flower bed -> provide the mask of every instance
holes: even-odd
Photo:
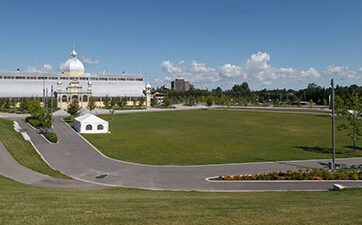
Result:
[[[283,171],[260,174],[245,175],[221,176],[209,179],[209,180],[224,181],[248,180],[362,180],[362,171],[359,169],[340,169],[333,172],[325,169],[315,169],[308,170],[310,169],[303,170],[282,172]]]

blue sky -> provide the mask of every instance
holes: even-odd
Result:
[[[100,72],[115,73],[125,71],[129,73],[142,73],[153,86],[170,85],[170,79],[183,78],[190,80],[196,87],[209,88],[220,86],[225,89],[247,80],[252,89],[273,88],[303,88],[312,81],[322,86],[328,86],[330,77],[334,77],[339,85],[362,84],[362,1],[316,1],[277,1],[170,1],[34,1],[2,1],[0,11],[0,71],[12,71],[19,67],[25,70],[52,70],[59,71],[59,65],[69,57],[74,41],[79,57],[85,62],[86,72]]]

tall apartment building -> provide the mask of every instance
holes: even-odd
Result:
[[[186,91],[190,90],[190,85],[189,81],[185,81],[184,79],[176,79],[176,80],[171,82],[171,88],[172,90],[181,91]]]

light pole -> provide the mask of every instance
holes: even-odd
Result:
[[[334,82],[332,78],[331,80],[331,98],[332,118],[332,155],[333,153],[332,160],[332,171],[335,171],[336,168],[335,163],[335,116],[334,99]]]
[[[53,85],[51,85],[51,100],[50,98],[51,104],[51,132],[53,132]]]

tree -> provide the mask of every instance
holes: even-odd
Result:
[[[292,104],[291,100],[287,97],[285,102],[287,106],[288,105],[291,105]]]
[[[116,106],[114,105],[113,105],[110,110],[111,115],[113,116],[115,113]]]
[[[13,109],[15,113],[16,109],[16,100],[14,98],[10,98],[10,109]]]
[[[166,107],[171,105],[171,103],[169,97],[165,97],[163,100],[163,105],[166,106]]]
[[[112,96],[110,104],[111,108],[113,108],[116,104],[116,99],[117,98],[113,97]]]
[[[228,109],[229,108],[231,107],[231,101],[232,100],[228,99],[226,104]]]
[[[300,106],[301,106],[301,102],[300,98],[297,98],[297,105]]]
[[[28,101],[29,100],[25,99],[20,103],[20,108],[19,108],[21,112],[27,112],[28,110]]]
[[[140,97],[138,100],[140,108],[141,107],[143,106],[145,101],[144,97]]]
[[[211,95],[207,97],[206,102],[207,106],[210,107],[211,107],[213,103],[213,99]]]
[[[58,106],[57,102],[57,98],[53,98],[49,97],[51,98],[47,98],[46,103],[46,108],[49,109],[50,112],[53,105],[53,112],[57,110],[57,104]]]
[[[44,113],[44,108],[43,108],[38,100],[31,100],[29,101],[28,102],[27,107],[27,111],[35,118],[39,120],[42,116]]]
[[[313,104],[313,100],[311,98],[309,101],[310,108],[312,109]]]
[[[351,95],[347,98],[345,104],[340,98],[337,104],[337,113],[345,119],[345,122],[341,124],[338,128],[339,130],[343,129],[347,129],[348,131],[348,136],[350,136],[352,140],[353,144],[353,151],[355,151],[356,145],[356,143],[361,135],[362,135],[362,112],[361,114],[362,98],[356,93],[352,93],[352,95]]]
[[[122,109],[124,109],[127,104],[127,97],[121,97],[117,103],[118,106]]]
[[[326,99],[323,99],[323,105],[328,105],[328,103]]]
[[[79,105],[79,103],[77,99],[73,99],[71,103],[68,106],[67,111],[71,116],[73,120],[74,116],[78,115],[81,108]]]
[[[152,107],[156,105],[157,103],[156,98],[152,98],[151,101],[151,105]]]
[[[107,108],[108,110],[110,103],[110,99],[107,95],[103,100],[103,103],[106,109]]]
[[[29,102],[28,100],[27,109],[30,114],[31,114],[34,119],[39,121],[38,123],[40,127],[49,127],[51,122],[50,118],[50,114],[45,111],[38,100],[30,100]]]
[[[96,101],[95,97],[91,96],[89,99],[89,101],[87,107],[90,111],[94,110],[96,107]]]
[[[201,96],[200,101],[201,102],[206,102],[206,100],[205,96]]]
[[[243,101],[243,105],[246,106],[247,106],[249,102],[248,102],[247,98],[244,98]]]

